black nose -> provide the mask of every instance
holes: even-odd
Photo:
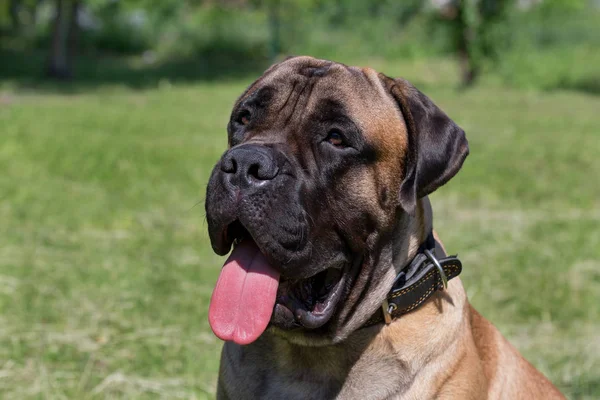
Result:
[[[275,159],[273,150],[267,146],[251,145],[248,144],[233,148],[224,155],[221,164],[221,169],[230,181],[232,185],[239,187],[247,187],[260,185],[275,178],[280,170]]]

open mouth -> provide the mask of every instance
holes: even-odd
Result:
[[[245,239],[250,239],[251,236],[247,229],[242,225],[240,221],[236,219],[236,220],[229,224],[223,232],[224,241],[229,247],[232,244],[236,244],[240,242]]]
[[[285,276],[280,276],[275,308],[277,320],[283,317],[287,320],[284,325],[290,327],[299,325],[308,329],[315,329],[322,326],[330,319],[341,296],[343,285],[342,281],[343,273],[342,268],[329,268],[305,279],[289,279]],[[228,225],[224,233],[226,243],[236,245],[245,240],[252,240],[251,235],[238,219]],[[291,323],[294,318],[296,323]]]
[[[308,278],[299,280],[289,280],[284,277],[281,277],[277,293],[276,310],[278,317],[283,317],[289,321],[293,317],[302,327],[310,329],[315,329],[321,327],[331,318],[340,299],[343,287],[343,273],[342,269],[336,268],[329,268]]]
[[[257,339],[267,327],[269,323],[284,329],[300,328],[313,329],[321,327],[330,320],[342,295],[345,278],[342,268],[328,268],[309,277],[300,279],[294,279],[281,275],[278,266],[273,266],[246,229],[239,221],[234,221],[223,230],[221,238],[227,247],[235,245],[221,272],[211,299],[211,305],[209,311],[209,320],[216,335],[225,340],[232,340],[239,344],[247,344]]]

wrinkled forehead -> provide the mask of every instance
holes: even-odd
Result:
[[[302,101],[301,107],[309,111],[317,109],[327,103],[339,104],[347,115],[351,115],[355,123],[365,131],[379,131],[382,123],[388,127],[395,123],[400,126],[404,125],[397,106],[385,89],[377,72],[369,68],[350,67],[339,63],[307,57],[295,57],[273,66],[247,90],[238,101],[239,104],[254,96],[262,97],[267,102],[270,109],[280,110],[287,106],[290,101]]]

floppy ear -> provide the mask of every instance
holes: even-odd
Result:
[[[405,175],[400,188],[400,203],[404,210],[409,213],[413,212],[418,199],[431,193],[451,179],[459,170],[469,152],[467,139],[463,130],[459,127],[440,109],[426,96],[404,79],[392,79],[382,75],[384,84],[398,104],[407,126],[408,140],[408,147],[405,160]]]

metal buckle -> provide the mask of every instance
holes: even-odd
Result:
[[[446,274],[438,260],[429,249],[424,249],[424,253],[430,261],[434,264],[438,271],[442,281],[444,291],[448,286],[448,280]]]
[[[389,304],[387,299],[385,299],[382,303],[382,310],[384,318],[385,323],[389,325],[392,321],[392,312],[396,310],[397,308],[396,304],[392,303],[393,304]]]

